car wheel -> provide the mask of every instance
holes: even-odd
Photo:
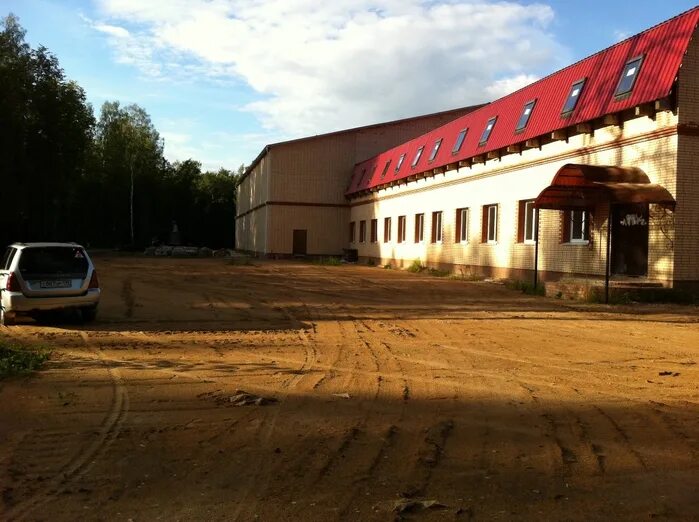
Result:
[[[14,324],[14,318],[12,314],[10,314],[6,313],[4,309],[0,308],[0,326],[9,326]]]
[[[86,307],[81,309],[81,314],[83,322],[91,322],[95,320],[97,313],[97,307],[95,306],[93,307]]]

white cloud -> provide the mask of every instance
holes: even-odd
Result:
[[[126,29],[122,27],[105,24],[94,24],[93,27],[97,30],[110,36],[117,38],[127,38],[131,35]]]
[[[615,30],[613,35],[614,39],[615,42],[619,42],[624,40],[628,38],[633,34],[629,32],[624,30],[616,29],[618,30]]]
[[[100,25],[121,28],[128,34],[109,34],[120,62],[134,64],[145,74],[158,78],[180,77],[184,74],[245,81],[258,95],[258,100],[244,107],[255,114],[269,131],[286,136],[307,135],[488,101],[535,78],[531,72],[547,71],[567,60],[567,53],[546,30],[554,15],[550,7],[540,4],[521,5],[511,2],[456,0],[338,0],[322,3],[315,0],[152,0],[98,0]]]
[[[518,74],[520,75],[500,79],[487,86],[485,90],[490,99],[496,99],[504,96],[522,88],[538,80],[540,77],[529,74]]]

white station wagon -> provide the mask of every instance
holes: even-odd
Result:
[[[17,315],[28,315],[36,318],[47,312],[59,310],[76,309],[80,311],[84,321],[91,321],[95,319],[100,296],[100,288],[94,265],[83,247],[73,243],[15,243],[8,247],[0,263],[0,325],[13,324]]]

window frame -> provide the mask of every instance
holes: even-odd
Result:
[[[568,235],[567,239],[570,244],[588,244],[590,236],[589,229],[589,211],[584,209],[579,210],[573,210],[567,211],[566,219],[568,219]],[[577,211],[582,213],[582,225],[581,229],[582,233],[582,238],[573,238],[574,230],[574,215]]]
[[[525,131],[529,121],[530,121],[532,114],[537,102],[537,97],[524,104],[522,111],[515,130],[515,134],[521,133]],[[525,113],[529,106],[529,113],[525,115]]]
[[[389,159],[388,159],[385,165],[379,180],[383,180],[385,177],[390,167],[391,161],[393,160]]]
[[[415,216],[415,223],[414,221],[415,229],[415,243],[417,244],[424,243],[424,213],[416,213]]]
[[[418,149],[411,165],[412,170],[416,167],[420,160],[425,147],[426,146],[422,145]]]
[[[577,106],[582,95],[585,86],[587,81],[587,77],[583,77],[572,84],[565,101],[561,111],[561,117],[569,117],[573,113]],[[578,93],[574,98],[575,100],[571,108],[566,110],[566,108],[570,101],[573,97],[573,93],[577,86],[579,86]]]
[[[433,211],[432,214],[432,224],[431,239],[431,243],[435,244],[439,244],[443,242],[443,211]]]
[[[385,217],[384,220],[384,243],[390,243],[392,238],[391,239],[392,227],[392,218],[390,217]]]
[[[402,215],[398,217],[397,243],[405,243],[406,241],[407,219],[407,215]]]
[[[522,200],[520,208],[521,210],[520,218],[521,236],[521,243],[532,245],[536,243],[536,221],[538,210],[534,206],[535,202],[534,198],[529,200]],[[527,237],[527,226],[531,218],[531,237]],[[528,208],[531,208],[531,216],[529,215]]]
[[[625,63],[615,89],[614,94],[615,99],[619,99],[624,98],[630,95],[634,88],[644,61],[645,55],[641,54],[629,60]],[[625,79],[628,75],[627,70],[630,66],[637,62],[636,68],[629,86],[626,90],[619,92],[620,89]]]
[[[356,243],[356,223],[355,221],[351,221],[349,225],[350,244],[351,243],[352,244]]]
[[[443,140],[443,138],[438,138],[435,142],[435,143],[428,159],[428,163],[432,163],[435,159],[441,147]]]
[[[487,120],[486,124],[479,140],[478,146],[484,146],[488,141],[497,122],[498,117],[497,115],[492,117]]]
[[[469,207],[465,207],[456,209],[455,243],[468,244],[469,242],[469,226],[470,216]]]
[[[468,133],[468,127],[461,130],[458,134],[451,152],[452,155],[458,154],[463,146],[465,140]]]
[[[407,153],[402,153],[399,158],[396,164],[396,166],[394,170],[395,174],[397,174],[401,168],[404,161]]]
[[[370,220],[370,243],[378,243],[378,220],[379,219],[375,218]]]
[[[498,225],[499,213],[498,204],[488,204],[483,206],[483,218],[485,222],[483,228],[483,238],[482,236],[483,243],[493,245],[498,243]],[[493,210],[493,215],[492,222],[494,222],[492,229],[493,229],[493,234],[491,238],[491,210]]]
[[[361,244],[366,243],[366,220],[360,220],[359,223],[359,243]]]

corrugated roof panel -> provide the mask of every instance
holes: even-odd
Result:
[[[441,167],[577,124],[595,119],[665,97],[669,95],[695,28],[699,20],[699,6],[580,61],[494,102],[423,135],[357,165],[347,195],[360,192]],[[625,64],[630,60],[641,55],[643,60],[632,91],[628,95],[617,98],[615,92]],[[567,118],[562,118],[561,112],[573,83],[585,77],[586,81],[576,107]],[[527,126],[522,132],[514,133],[525,103],[537,99]],[[479,140],[489,119],[495,116],[497,121],[486,144],[479,146]],[[451,152],[459,132],[468,127],[468,132],[460,150],[456,155]],[[443,138],[443,143],[434,160],[428,161],[435,140]],[[411,166],[419,146],[425,146],[425,151],[415,167]],[[391,159],[391,166],[385,177],[381,179],[383,164]],[[398,173],[393,170],[403,152],[406,156]],[[367,168],[367,174],[361,179],[362,170]]]

